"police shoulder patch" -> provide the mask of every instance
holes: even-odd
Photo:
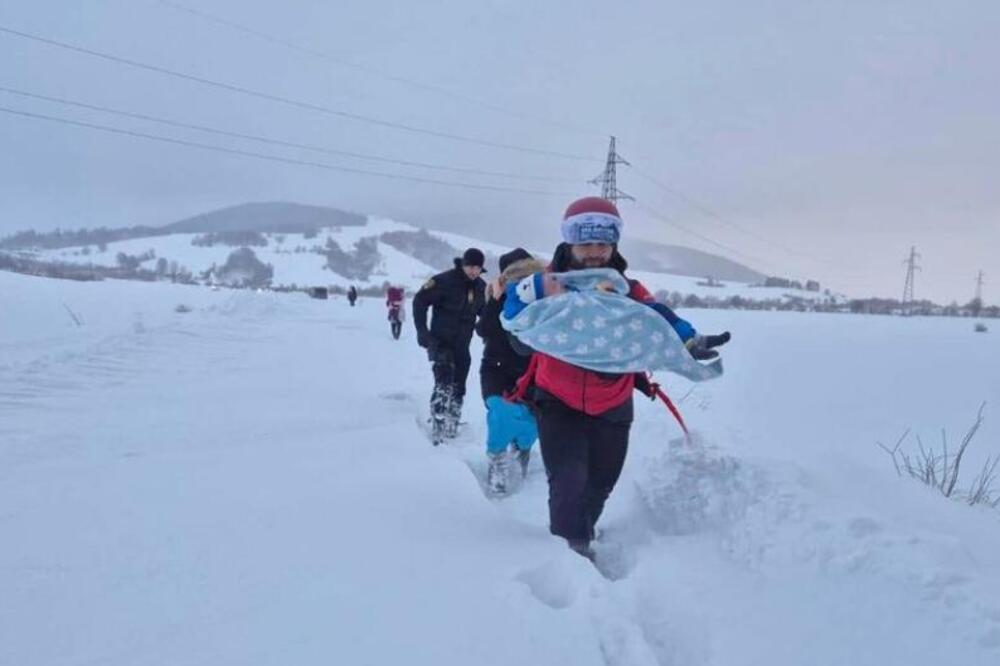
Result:
[[[430,279],[422,285],[421,290],[425,290],[433,288],[435,285],[435,281],[432,277],[432,279]]]

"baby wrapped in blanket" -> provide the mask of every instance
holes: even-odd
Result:
[[[523,343],[538,351],[579,367],[603,373],[626,373],[670,370],[692,381],[704,381],[722,375],[721,358],[700,364],[692,355],[691,348],[704,342],[687,321],[675,317],[669,309],[654,303],[641,303],[629,297],[630,284],[617,270],[605,268],[592,268],[561,273],[536,273],[508,286],[501,325]]]

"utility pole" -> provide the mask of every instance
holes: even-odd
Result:
[[[904,315],[909,315],[914,299],[914,282],[915,272],[921,269],[915,263],[920,256],[915,250],[915,246],[911,246],[911,251],[909,257],[902,262],[907,266],[907,270],[902,301],[902,306]]]
[[[984,284],[984,277],[983,272],[981,269],[978,273],[976,280],[976,294],[972,304],[973,316],[978,317],[983,307],[982,294],[982,288]]]
[[[634,201],[635,198],[623,192],[617,188],[616,171],[617,164],[622,164],[626,166],[630,166],[629,162],[616,152],[616,137],[611,135],[605,169],[600,175],[588,182],[591,184],[600,185],[602,189],[601,197],[616,204],[620,200],[627,200]]]

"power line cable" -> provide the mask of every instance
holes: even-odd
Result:
[[[708,206],[678,190],[664,184],[643,171],[633,166],[631,171],[664,191],[719,222],[765,243],[771,244],[770,240],[751,230],[745,228],[724,218]]]
[[[446,96],[492,111],[584,134],[607,136],[606,132],[584,128],[568,123],[527,113],[487,102],[441,86],[430,84],[331,55],[330,53],[296,43],[206,11],[168,0],[156,0],[157,3],[170,8],[289,49],[345,67],[376,76],[395,83],[407,85],[422,90]]]
[[[814,255],[781,244],[743,228],[715,213],[705,205],[675,189],[668,187],[645,174],[636,172],[638,175],[685,201],[704,213],[726,225],[750,235],[767,244],[783,250],[799,259],[805,259],[822,266],[837,269],[839,275],[849,275],[857,277],[868,277],[878,275],[883,275],[881,271],[873,269],[864,269],[826,260]],[[775,264],[769,264],[773,269]],[[633,166],[632,171],[636,171]]]
[[[757,257],[750,255],[718,242],[707,236],[684,226],[678,223],[674,220],[642,203],[637,201],[636,206],[648,214],[682,231],[730,254],[735,255],[756,263],[759,265],[770,266],[769,262],[764,261]]]
[[[54,116],[19,110],[0,106],[0,112],[18,116],[96,130],[110,133],[177,145],[281,163],[312,167],[334,171],[428,184],[479,190],[550,196],[571,196],[573,193],[515,188],[451,181],[398,174],[394,174],[328,164],[314,161],[289,158],[179,139]]]
[[[717,221],[736,230],[753,237],[766,244],[783,250],[799,259],[807,259],[817,264],[837,269],[839,274],[848,274],[854,276],[868,276],[881,275],[880,271],[845,266],[844,264],[830,261],[777,242],[733,222],[727,219],[707,205],[695,198],[665,184],[630,164],[630,171]],[[698,235],[702,240],[732,252],[736,251],[703,236]],[[677,227],[688,233],[693,233],[662,216],[664,221]],[[765,266],[775,269],[775,265],[770,262],[762,262]],[[738,253],[744,256],[749,256],[744,253]],[[753,260],[761,262],[759,258]]]
[[[564,159],[584,161],[596,161],[591,157],[542,149],[514,144],[510,144],[418,127],[345,111],[330,107],[285,97],[228,83],[213,80],[142,62],[21,31],[0,25],[0,32],[36,42],[114,62],[135,68],[153,72],[225,90],[298,108],[349,119],[374,125],[456,141],[495,148]]]
[[[633,167],[632,171],[642,178],[720,223],[755,239],[763,243],[780,249],[793,255],[801,257],[805,254],[800,251],[766,237],[754,231],[727,219],[700,201],[684,193],[661,182],[639,169]]]
[[[389,158],[354,152],[242,133],[201,125],[182,122],[151,115],[121,110],[64,98],[56,97],[0,86],[0,92],[70,106],[176,127],[267,144],[353,158],[406,166],[485,176],[566,183],[577,182],[573,179],[541,176],[468,168]]]

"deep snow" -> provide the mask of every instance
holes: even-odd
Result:
[[[1000,664],[1000,533],[997,513],[952,502],[897,474],[875,440],[891,443],[907,426],[934,442],[944,427],[956,441],[986,399],[986,422],[971,449],[967,477],[986,454],[1000,454],[1000,343],[995,334],[975,335],[965,320],[694,310],[683,313],[705,332],[733,331],[723,379],[693,388],[681,379],[664,378],[697,436],[685,444],[662,406],[639,400],[629,461],[601,524],[601,548],[612,581],[547,533],[544,474],[536,455],[526,481],[506,500],[487,500],[479,483],[485,466],[483,416],[475,370],[469,380],[468,428],[456,444],[434,450],[415,426],[430,392],[430,372],[408,325],[400,342],[393,341],[378,299],[315,301],[306,297],[127,282],[78,283],[0,274],[0,664],[619,664],[623,665]]]

